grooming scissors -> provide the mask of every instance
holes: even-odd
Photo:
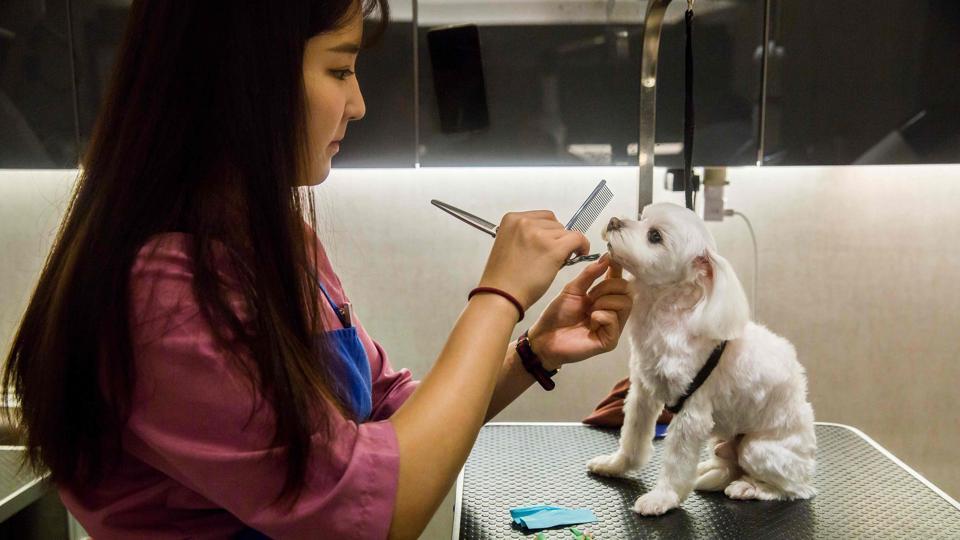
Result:
[[[601,181],[567,224],[565,228],[583,233],[587,230],[612,197],[612,193],[606,186],[605,179]],[[438,200],[434,199],[430,203],[457,219],[495,238],[499,226],[475,215]],[[589,254],[570,258],[563,265],[567,266],[586,261],[596,261],[601,254]]]

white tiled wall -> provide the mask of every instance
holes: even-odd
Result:
[[[811,397],[818,419],[856,425],[953,496],[960,496],[960,419],[956,383],[960,378],[960,285],[955,277],[960,266],[960,166],[909,166],[901,167],[745,168],[729,171],[728,205],[749,216],[757,233],[760,255],[758,318],[794,342],[809,373]],[[419,377],[427,371],[481,271],[492,240],[429,205],[434,197],[495,221],[506,210],[549,208],[564,222],[600,178],[606,178],[616,196],[600,220],[613,215],[636,215],[636,169],[624,168],[336,170],[317,191],[322,237],[364,324],[385,347],[395,365],[409,368]],[[23,309],[71,187],[75,171],[0,171],[0,341],[6,344]],[[501,414],[498,420],[567,421],[582,419],[626,371],[626,349],[563,370],[554,393],[531,390]],[[710,225],[721,250],[737,269],[749,295],[754,257],[746,227],[738,218]],[[444,509],[434,521],[424,538],[449,538],[450,516]],[[548,297],[580,270],[576,267],[563,270]],[[657,188],[656,200],[682,200]],[[602,248],[596,226],[590,235],[596,248]],[[539,302],[527,316],[532,320],[546,301]]]
[[[0,170],[0,345],[4,361],[16,326],[26,306],[69,199],[77,172],[73,170]]]

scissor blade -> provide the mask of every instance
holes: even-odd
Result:
[[[486,233],[493,237],[496,236],[497,225],[494,224],[470,213],[435,199],[430,202],[435,206],[446,212],[452,216],[476,228],[481,231]]]

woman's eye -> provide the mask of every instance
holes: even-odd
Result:
[[[348,69],[341,69],[339,70],[331,70],[331,72],[337,79],[341,80],[345,80],[355,74],[355,71]]]
[[[660,232],[656,229],[650,229],[647,234],[649,242],[655,244],[660,244],[662,241],[662,237]]]

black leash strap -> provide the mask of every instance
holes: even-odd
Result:
[[[714,349],[706,363],[696,375],[694,379],[684,395],[681,396],[674,405],[664,407],[673,414],[678,414],[682,408],[685,402],[695,391],[701,387],[718,364],[728,342],[724,341]]]
[[[692,2],[688,2],[688,6],[685,16],[685,75],[684,94],[685,98],[683,147],[684,157],[684,177],[683,181],[685,196],[685,204],[688,209],[694,210],[693,195],[692,162],[694,135],[694,120],[693,79],[693,58],[692,37],[693,15]]]

